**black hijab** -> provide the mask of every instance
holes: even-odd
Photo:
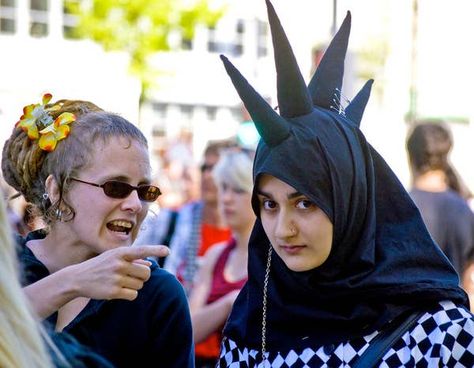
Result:
[[[287,39],[271,3],[266,0],[272,34],[277,72],[279,116],[225,57],[221,56],[227,71],[262,137],[257,150],[254,165],[254,181],[257,187],[260,174],[269,174],[285,182],[314,201],[327,215],[334,225],[333,243],[329,258],[320,267],[304,272],[292,272],[273,251],[268,288],[267,350],[286,350],[341,342],[370,333],[406,311],[417,308],[426,308],[442,300],[449,300],[468,306],[467,295],[458,287],[459,279],[450,263],[430,237],[416,207],[396,176],[382,158],[366,141],[358,127],[369,96],[372,81],[368,82],[349,105],[344,109],[338,104],[351,21],[349,13],[327,50],[310,84],[306,87]],[[263,285],[270,242],[257,218],[249,243],[248,281],[238,297],[223,333],[241,345],[259,350],[261,345]],[[260,209],[254,188],[252,203],[258,217]]]

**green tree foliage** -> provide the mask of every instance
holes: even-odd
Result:
[[[147,91],[153,83],[155,73],[148,62],[149,56],[155,52],[169,50],[170,46],[168,41],[170,33],[178,32],[184,40],[191,40],[194,35],[194,29],[197,24],[204,24],[208,26],[214,26],[224,12],[223,8],[212,10],[207,0],[90,0],[86,1],[76,0],[66,0],[65,2],[68,12],[78,17],[78,23],[73,32],[74,37],[91,39],[103,45],[106,50],[125,51],[130,55],[130,71],[142,81],[142,100],[145,96]]]

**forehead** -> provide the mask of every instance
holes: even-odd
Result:
[[[91,173],[95,173],[99,172],[110,175],[114,174],[128,176],[150,177],[150,167],[149,154],[146,146],[136,140],[126,137],[110,137],[106,142],[96,141],[91,149],[91,155],[89,163],[82,171],[87,171]]]
[[[297,192],[296,189],[285,182],[271,175],[267,174],[263,174],[258,178],[258,182],[257,186],[258,190],[267,193],[275,195],[276,194],[280,194],[284,195]]]

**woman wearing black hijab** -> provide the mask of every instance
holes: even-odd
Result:
[[[252,201],[257,218],[249,244],[248,281],[238,297],[225,328],[219,367],[352,367],[366,349],[376,341],[381,332],[402,324],[410,316],[416,315],[412,325],[384,351],[375,365],[381,367],[446,366],[474,367],[474,325],[466,294],[458,286],[458,276],[446,258],[431,239],[416,207],[395,175],[379,154],[366,141],[358,127],[370,93],[372,81],[368,82],[350,104],[344,108],[339,104],[345,56],[350,28],[349,13],[325,54],[308,87],[304,83],[289,43],[272,6],[268,0],[267,5],[275,54],[279,114],[274,111],[226,58],[222,56],[226,70],[252,118],[261,136],[254,163],[254,189]]]

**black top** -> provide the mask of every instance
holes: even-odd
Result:
[[[465,263],[469,256],[474,250],[474,215],[465,200],[455,192],[451,190],[440,192],[430,192],[417,189],[413,189],[409,193],[420,210],[424,221],[430,233],[452,263],[459,274],[464,270]]]
[[[53,349],[47,344],[53,363],[56,368],[68,368],[72,367],[77,368],[114,368],[114,366],[104,358],[90,350],[89,348],[81,344],[69,334],[63,332],[63,333],[54,332],[52,328],[48,328],[48,333],[57,350]],[[61,355],[58,354],[57,349],[60,353]]]
[[[101,300],[91,300],[79,314],[64,330],[76,338],[80,342],[106,358],[117,367],[142,367],[151,366],[184,368],[194,366],[194,351],[191,322],[187,301],[182,287],[176,278],[153,263],[150,279],[146,282],[134,301],[118,300],[105,301]],[[43,232],[37,231],[29,234],[27,238],[20,241],[20,260],[24,268],[24,283],[28,285],[49,275],[48,269],[39,261],[25,244],[28,240],[41,238],[45,236]],[[47,320],[55,325],[58,313],[54,313]]]

